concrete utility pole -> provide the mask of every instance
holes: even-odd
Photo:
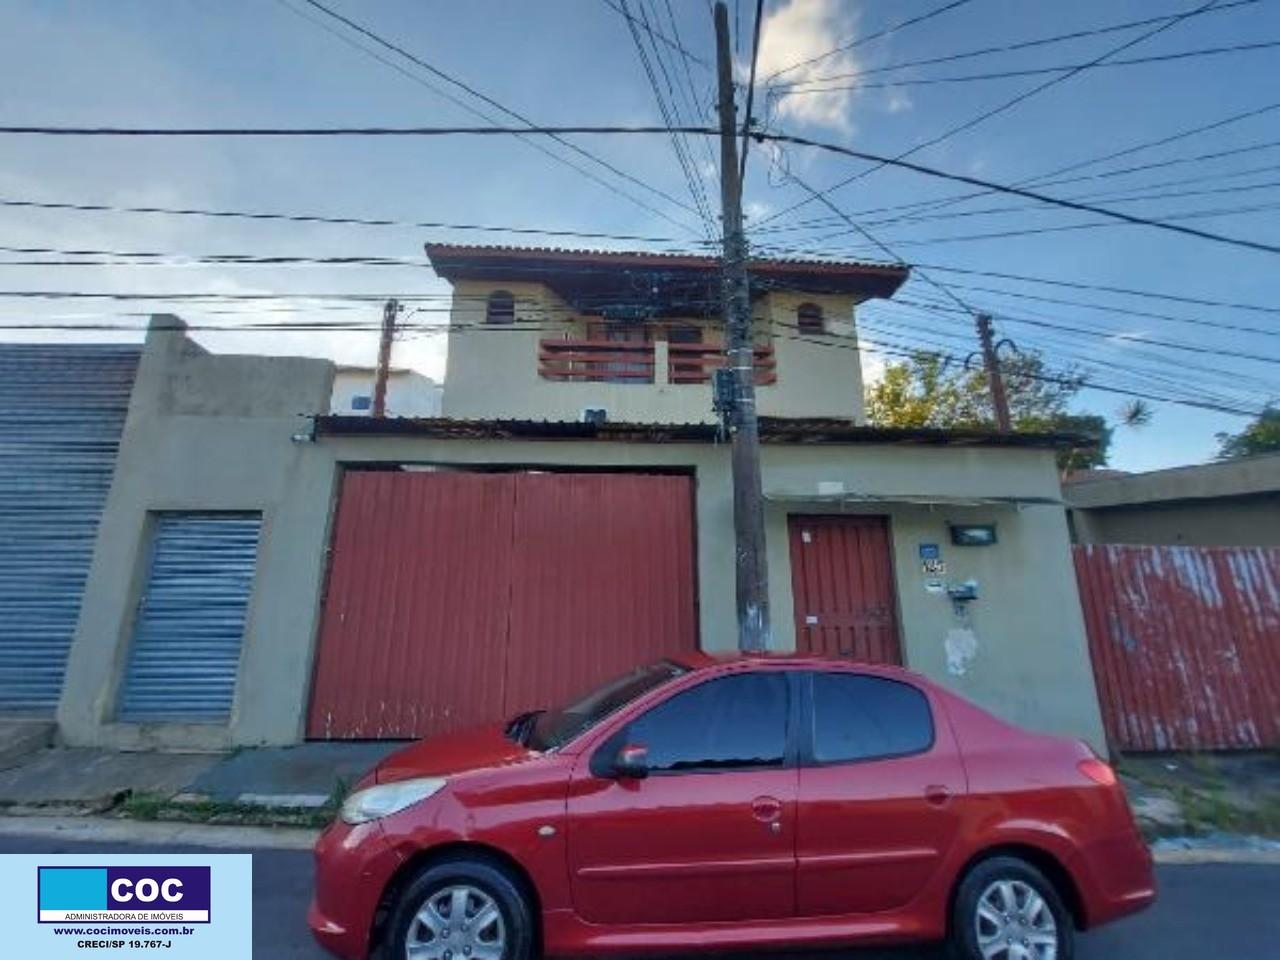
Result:
[[[740,184],[736,142],[736,121],[727,6],[722,2],[715,3],[719,100],[723,247],[722,278],[727,356],[733,395],[729,402],[734,492],[734,516],[736,547],[736,592],[740,650],[756,653],[769,649],[771,632],[768,593],[768,580],[758,422],[755,400],[754,348],[748,288],[747,246],[743,231]]]
[[[400,306],[397,300],[391,298],[384,306],[382,327],[376,368],[372,406],[372,416],[381,418],[385,416],[385,404],[392,346],[395,332],[396,321]]]
[[[1008,402],[996,347],[993,342],[993,334],[990,315],[980,314],[976,318],[977,331],[981,342],[984,365],[988,376],[991,400],[999,431],[1007,434],[1012,429]]]

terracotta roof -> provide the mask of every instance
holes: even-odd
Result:
[[[607,421],[599,424],[570,421],[499,419],[477,420],[442,418],[373,418],[365,416],[324,415],[313,417],[316,436],[367,435],[410,435],[436,439],[565,440],[659,443],[673,442],[712,443],[721,440],[718,425],[698,423],[674,424]],[[890,444],[1038,448],[1089,447],[1096,441],[1075,434],[1014,432],[1007,434],[988,431],[887,428],[856,424],[849,420],[830,418],[760,418],[761,442],[772,444]]]
[[[521,275],[538,274],[540,278],[565,280],[586,274],[639,273],[714,277],[719,269],[719,259],[708,255],[674,252],[629,251],[427,243],[424,248],[434,270],[445,279],[518,279]],[[908,279],[910,266],[900,264],[792,258],[762,258],[749,261],[749,274],[799,291],[812,292],[851,293],[865,298],[890,296]]]

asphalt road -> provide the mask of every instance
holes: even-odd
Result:
[[[1202,864],[1159,867],[1160,898],[1152,910],[1078,937],[1078,960],[1203,960],[1217,956],[1234,960],[1275,960],[1280,951],[1280,866],[1241,864]],[[274,960],[324,960],[328,955],[313,944],[305,925],[305,912],[310,893],[312,869],[310,853],[273,850],[217,851],[254,853],[254,956]],[[198,848],[174,849],[138,844],[108,844],[0,837],[0,853],[200,852]],[[791,955],[791,960],[807,957],[825,960],[940,960],[942,953],[934,948],[829,952]]]

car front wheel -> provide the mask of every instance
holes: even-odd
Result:
[[[1074,949],[1072,918],[1054,886],[1033,865],[1014,857],[996,857],[978,864],[965,877],[957,893],[952,920],[953,953],[961,960],[1072,960]]]
[[[534,954],[534,918],[524,893],[504,868],[487,860],[446,860],[428,866],[411,881],[399,897],[389,925],[384,956],[391,960],[531,960]]]

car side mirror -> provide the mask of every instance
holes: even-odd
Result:
[[[648,756],[647,746],[640,744],[625,744],[619,750],[614,760],[613,771],[615,776],[621,779],[644,779],[649,775]]]

